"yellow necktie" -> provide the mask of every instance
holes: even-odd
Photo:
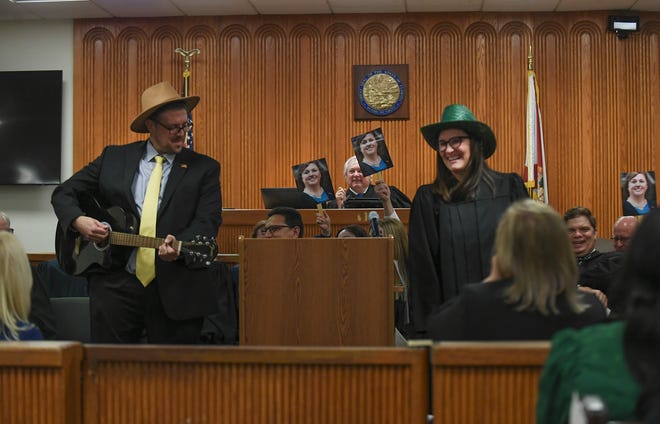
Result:
[[[154,157],[156,163],[149,179],[145,196],[142,207],[142,211],[139,234],[145,236],[156,237],[156,221],[162,173],[163,156],[158,155]],[[136,276],[145,287],[155,278],[155,253],[153,248],[139,248],[136,261]]]

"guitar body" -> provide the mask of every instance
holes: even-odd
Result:
[[[83,238],[80,234],[70,229],[64,231],[59,224],[56,231],[56,248],[57,258],[61,268],[67,273],[73,275],[82,275],[109,269],[119,269],[125,266],[133,248],[138,247],[156,248],[163,243],[163,239],[137,235],[139,228],[137,220],[133,215],[116,206],[107,209],[100,206],[95,198],[88,196],[79,198],[81,208],[87,215],[109,225],[111,232],[106,245],[100,246]],[[192,269],[208,267],[215,260],[217,253],[217,246],[215,238],[197,235],[191,241],[185,242],[178,241],[175,247],[182,256],[185,261],[186,266]]]
[[[63,230],[59,224],[56,231],[56,249],[57,259],[62,269],[67,273],[73,275],[81,275],[105,269],[119,268],[125,265],[127,259],[132,249],[122,246],[108,245],[100,247],[85,239],[78,233],[71,229]],[[112,230],[134,234],[139,231],[137,220],[133,215],[116,206],[105,209],[92,197],[86,196],[80,199],[80,205],[86,215],[108,224]]]

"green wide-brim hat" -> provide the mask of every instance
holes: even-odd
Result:
[[[477,120],[472,112],[467,106],[459,104],[450,104],[444,110],[440,122],[421,127],[420,130],[429,145],[435,150],[437,150],[438,138],[439,133],[446,129],[461,129],[470,135],[473,140],[481,143],[483,148],[484,159],[489,158],[494,153],[496,146],[496,138],[490,127],[484,123]]]

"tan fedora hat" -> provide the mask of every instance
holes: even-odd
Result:
[[[189,113],[198,103],[201,97],[197,96],[192,96],[182,97],[169,82],[161,82],[146,89],[143,93],[141,97],[142,112],[134,119],[130,127],[132,131],[139,133],[145,133],[149,132],[145,125],[145,121],[159,108],[168,104],[178,102],[184,102]]]

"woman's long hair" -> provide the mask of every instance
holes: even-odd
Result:
[[[624,351],[627,363],[635,379],[641,384],[642,391],[637,403],[636,414],[641,419],[647,416],[660,402],[660,242],[660,210],[655,209],[643,219],[625,252],[624,264],[621,274],[621,283],[625,283],[627,294],[624,304],[623,316],[625,321],[624,340]]]
[[[471,148],[470,159],[467,165],[466,177],[459,182],[444,164],[440,152],[436,150],[437,156],[437,175],[433,184],[435,192],[440,195],[445,202],[464,201],[475,197],[480,183],[483,179],[494,194],[494,184],[490,169],[485,162],[483,151],[482,143],[471,135],[469,141]]]
[[[512,278],[512,285],[507,290],[505,296],[507,303],[516,304],[516,310],[535,310],[544,315],[560,313],[556,305],[556,298],[563,293],[570,308],[577,313],[582,312],[587,307],[579,301],[577,291],[578,269],[564,222],[559,214],[548,205],[528,199],[514,202],[503,215],[497,229],[494,247],[498,266],[503,278]]]
[[[31,301],[32,273],[27,255],[18,241],[13,234],[6,232],[0,232],[0,330],[5,338],[9,340],[19,340],[19,332],[29,327],[28,316],[30,311]]]
[[[399,285],[407,285],[408,279],[405,263],[406,265],[408,254],[408,236],[404,225],[397,219],[385,217],[380,221],[380,225],[383,230],[384,235],[394,237],[394,258],[398,264],[398,273],[395,273],[395,283]]]

